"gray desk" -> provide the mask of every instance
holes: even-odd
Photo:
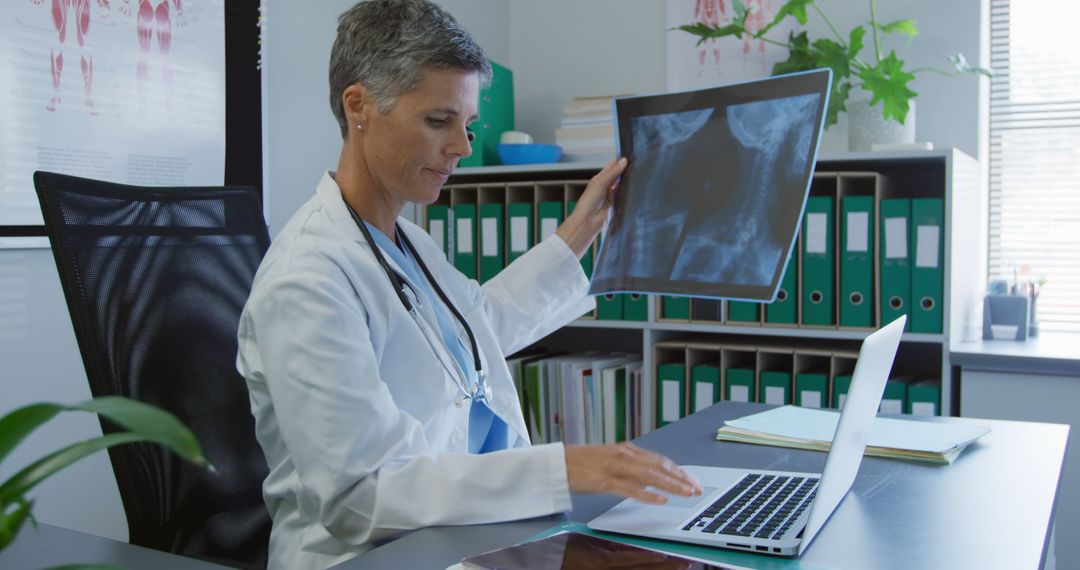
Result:
[[[35,528],[27,522],[12,545],[0,553],[0,568],[15,570],[30,570],[70,564],[112,564],[128,570],[152,569],[157,570],[227,570],[227,567],[180,556],[41,523]]]
[[[1061,425],[954,418],[946,420],[990,425],[994,430],[964,452],[952,466],[935,466],[873,458],[865,459],[851,493],[842,503],[801,560],[808,565],[861,569],[894,568],[1012,568],[1041,568],[1053,515],[1053,507],[1066,448],[1068,427]],[[713,441],[714,430],[723,421],[767,408],[763,405],[724,402],[639,439],[638,444],[666,454],[679,463],[809,471],[821,471],[825,456],[821,453]],[[462,527],[441,527],[419,530],[335,567],[341,569],[398,568],[445,568],[463,557],[518,542],[560,522],[561,516],[527,521]],[[617,502],[615,497],[575,495],[570,519],[586,522]]]
[[[983,340],[951,343],[950,363],[959,369],[959,411],[961,416],[1020,421],[1053,422],[1080,428],[1080,349],[1080,334],[1042,332],[1040,336],[1023,341]],[[1053,557],[1047,558],[1059,569],[1080,568],[1080,543],[1074,539],[1080,534],[1080,455],[1067,458],[1061,480],[1055,519],[1056,533]],[[1073,431],[1069,441],[1074,447],[1080,443],[1080,435]]]
[[[1080,343],[1080,334],[1043,332],[1040,336],[1023,341],[991,340],[953,341],[950,346],[950,361],[953,366],[959,366],[963,368],[1027,374],[1042,374],[1072,376],[1080,376],[1080,352],[1077,348]]]

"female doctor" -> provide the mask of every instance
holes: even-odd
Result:
[[[550,236],[482,286],[456,271],[426,232],[398,215],[406,204],[432,204],[459,159],[470,155],[470,123],[476,119],[479,88],[491,72],[482,50],[448,13],[426,0],[374,0],[358,4],[341,16],[330,62],[331,106],[344,138],[337,170],[324,173],[312,197],[284,226],[261,264],[240,322],[238,366],[247,381],[259,439],[270,468],[263,494],[273,521],[270,549],[271,568],[325,568],[369,549],[379,540],[424,526],[487,523],[559,513],[571,509],[570,492],[611,493],[657,504],[666,500],[658,491],[685,496],[700,493],[700,485],[668,459],[629,444],[598,446],[531,445],[505,358],[594,307],[579,260],[608,220],[615,183],[627,161],[613,161],[591,180],[573,214]]]

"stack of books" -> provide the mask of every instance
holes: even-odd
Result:
[[[600,161],[613,157],[615,152],[615,133],[613,109],[613,100],[624,95],[610,96],[580,97],[575,98],[564,108],[560,126],[556,131],[556,144],[563,148],[563,161],[571,162]]]
[[[568,444],[611,444],[630,440],[652,430],[653,426],[644,422],[653,415],[647,412],[655,405],[652,389],[642,380],[642,355],[626,354],[596,353],[561,355],[541,351],[519,356],[507,360],[522,407],[533,444],[561,441]]]

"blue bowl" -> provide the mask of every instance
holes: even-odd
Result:
[[[557,163],[561,156],[561,147],[556,145],[542,144],[497,144],[497,152],[502,163],[506,165]]]

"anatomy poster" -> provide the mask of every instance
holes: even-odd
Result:
[[[735,16],[734,0],[667,0],[667,86],[669,91],[696,89],[769,76],[774,64],[788,59],[788,50],[760,39],[756,40],[744,35],[743,39],[730,36],[718,39],[710,39],[697,46],[699,36],[675,29],[682,25],[703,24],[720,27],[730,24]],[[782,0],[741,0],[749,13],[746,23],[749,32],[760,30],[774,18]],[[788,18],[767,33],[771,39],[785,40],[796,27],[793,18]]]
[[[32,183],[32,172],[38,169],[138,185],[220,185],[224,182],[225,102],[224,0],[4,0],[0,9],[0,132],[0,225],[41,225],[42,219]]]

